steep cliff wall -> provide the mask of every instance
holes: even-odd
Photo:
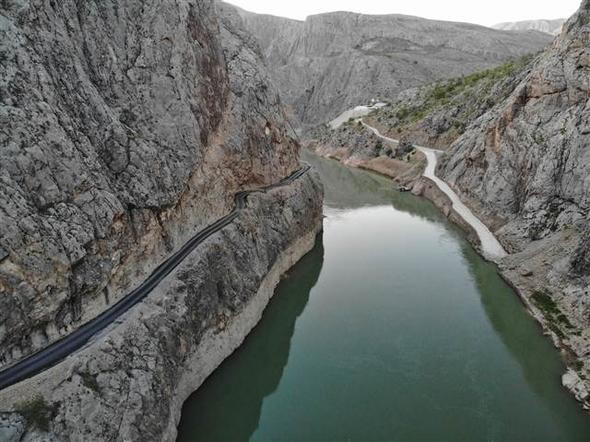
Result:
[[[342,12],[312,16],[302,22],[240,11],[246,25],[259,42],[274,81],[295,117],[306,126],[329,121],[343,111],[376,98],[384,99],[396,96],[400,91],[440,79],[456,77],[494,66],[512,58],[539,51],[551,42],[551,36],[538,32],[505,32],[468,24],[435,21],[401,15],[373,16]]]
[[[485,211],[498,216],[507,224],[520,226],[526,242],[543,238],[558,230],[585,220],[590,206],[590,152],[587,148],[590,141],[590,116],[588,109],[590,94],[590,44],[589,3],[585,1],[581,11],[566,23],[564,32],[544,55],[539,58],[529,74],[516,88],[509,98],[477,121],[454,145],[450,154],[442,164],[440,171],[449,182],[461,190],[466,197],[477,200]],[[518,250],[521,244],[513,243],[513,249]]]
[[[503,265],[503,271],[517,286],[553,335],[575,354],[579,361],[574,364],[582,379],[588,379],[590,347],[590,273],[588,265],[590,261],[590,85],[590,0],[584,0],[579,11],[564,26],[564,30],[547,51],[538,59],[530,72],[506,100],[476,121],[456,143],[441,163],[439,173],[488,220],[506,246],[514,253]]]
[[[183,403],[216,367],[236,349],[259,320],[283,273],[313,247],[322,222],[322,191],[316,175],[308,173],[288,186],[277,188],[265,194],[254,194],[249,197],[247,207],[234,222],[199,246],[143,303],[132,310],[106,333],[96,338],[92,345],[33,379],[0,392],[0,412],[15,408],[20,414],[0,414],[0,440],[3,434],[17,435],[8,441],[21,442],[20,436],[33,441],[51,440],[85,442],[95,441],[174,442]]]
[[[0,366],[46,345],[115,302],[198,229],[230,210],[235,190],[274,182],[298,168],[298,147],[288,135],[278,96],[262,70],[256,42],[241,29],[238,17],[227,12],[220,16],[213,0],[84,2],[74,1],[7,0],[0,5],[0,204]]]

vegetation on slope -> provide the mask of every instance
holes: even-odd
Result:
[[[397,100],[372,115],[369,119],[379,126],[398,136],[407,135],[417,143],[446,147],[462,134],[471,123],[510,94],[528,71],[534,57],[526,56],[497,67],[454,79],[437,82],[427,86],[402,93]]]

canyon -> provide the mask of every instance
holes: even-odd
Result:
[[[0,441],[176,441],[184,402],[236,351],[259,322],[286,273],[306,255],[317,256],[324,222],[373,222],[384,237],[414,222],[429,239],[422,252],[434,244],[441,261],[453,262],[458,275],[483,274],[504,297],[514,291],[561,352],[566,367],[552,360],[548,372],[562,371],[562,382],[585,408],[590,409],[590,156],[589,152],[590,0],[585,0],[555,39],[541,26],[503,26],[511,31],[397,15],[371,16],[345,12],[322,14],[300,21],[251,13],[216,0],[79,2],[71,1],[7,0],[0,7],[0,290],[0,372],[62,342],[127,299],[177,253],[187,250],[164,277],[131,306],[113,317],[75,349],[0,392]],[[388,177],[358,176],[314,157],[310,160],[330,185],[327,203],[318,171],[301,164],[302,146],[320,155]],[[489,291],[481,280],[460,292],[480,324],[486,316],[472,299]],[[473,246],[496,264],[486,263],[442,221],[445,216],[460,226]],[[329,125],[342,112],[360,105],[372,106],[368,115]],[[377,238],[366,235],[377,251],[376,267],[388,259]],[[587,423],[565,404],[576,431]],[[500,353],[507,368],[520,349]],[[425,196],[443,211],[439,213],[415,196]],[[209,232],[194,248],[185,248],[202,232]],[[412,194],[398,199],[391,186]],[[544,346],[526,329],[536,349]],[[405,259],[391,252],[401,270]],[[331,240],[328,256],[341,246]],[[560,404],[568,401],[557,393],[550,393]],[[325,299],[341,290],[336,282]],[[471,263],[472,270],[462,268],[463,257]],[[494,330],[500,321],[488,312]],[[341,177],[350,173],[350,188]],[[396,213],[387,212],[391,200]],[[513,303],[504,314],[513,315]]]
[[[449,203],[431,183],[419,178],[426,159],[411,146],[421,144],[446,150],[440,159],[436,172],[496,235],[510,255],[498,261],[501,274],[516,287],[524,303],[543,326],[545,331],[562,351],[570,369],[563,377],[563,382],[585,407],[589,407],[588,357],[590,349],[588,255],[589,247],[588,166],[588,80],[590,73],[588,66],[590,2],[584,1],[576,14],[566,22],[562,32],[542,54],[456,79],[445,80],[401,93],[387,105],[363,119],[385,134],[401,141],[399,146],[385,143],[358,121],[353,120],[336,130],[319,127],[309,133],[308,146],[322,155],[336,158],[350,165],[370,169],[389,176],[432,199],[461,224]]]

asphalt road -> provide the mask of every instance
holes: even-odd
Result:
[[[165,278],[192,252],[206,239],[231,223],[246,206],[248,196],[254,193],[266,192],[272,189],[290,184],[310,170],[310,165],[305,165],[288,177],[272,185],[256,190],[238,192],[235,196],[235,205],[233,210],[227,215],[200,231],[183,245],[181,249],[171,256],[152,272],[150,276],[139,286],[111,307],[67,336],[57,341],[0,372],[0,390],[4,389],[19,382],[34,376],[55,365],[87,344],[91,338],[109,326],[131,308],[144,300],[158,285]]]

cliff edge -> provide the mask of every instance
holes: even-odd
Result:
[[[240,26],[238,17],[226,14],[220,16],[213,1],[181,1],[51,2],[5,1],[0,18],[2,73],[0,77],[0,340],[0,366],[16,360],[67,334],[117,301],[198,230],[232,209],[234,192],[275,182],[298,168],[299,145],[289,137],[279,98],[262,69],[256,45]]]
[[[233,210],[235,192],[273,185],[299,168],[299,144],[293,140],[277,93],[267,78],[256,42],[243,28],[239,15],[212,0],[79,2],[72,1],[7,0],[0,7],[0,236],[0,367],[5,367],[65,336],[116,303],[197,232]],[[86,347],[41,374],[0,392],[0,440],[83,440],[174,441],[182,403],[241,342],[258,321],[282,274],[312,248],[322,224],[322,189],[316,174],[309,172],[287,185],[251,195],[235,220],[198,247],[143,301],[98,335]]]

